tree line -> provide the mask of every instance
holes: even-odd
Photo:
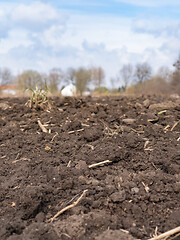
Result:
[[[4,85],[15,84],[21,91],[25,91],[27,89],[33,89],[37,86],[41,88],[49,87],[48,88],[51,93],[55,93],[59,91],[59,89],[66,85],[71,83],[75,85],[76,87],[77,94],[81,95],[87,90],[88,86],[95,89],[100,91],[105,83],[105,70],[101,67],[93,67],[89,68],[81,67],[77,69],[70,68],[63,72],[60,68],[54,68],[49,71],[49,73],[40,73],[37,71],[32,70],[28,70],[24,71],[16,76],[13,75],[10,69],[6,68],[0,68],[0,85]],[[147,63],[140,63],[133,67],[133,65],[129,64],[124,64],[118,72],[116,76],[110,79],[111,85],[111,89],[115,89],[120,92],[125,92],[129,89],[133,89],[133,91],[138,92],[139,89],[154,89],[154,91],[161,88],[163,92],[166,87],[167,92],[169,89],[180,92],[180,54],[174,65],[174,71],[170,71],[167,67],[161,67],[153,76],[151,66]]]
[[[47,87],[52,94],[58,92],[59,88],[62,88],[63,86],[71,83],[75,85],[77,90],[77,94],[82,95],[87,88],[89,84],[90,84],[96,88],[100,88],[104,82],[105,77],[105,73],[102,67],[97,67],[87,68],[81,67],[77,69],[69,68],[65,73],[59,68],[54,68],[49,71],[49,73],[40,73],[34,70],[28,70],[24,71],[16,76],[13,76],[11,70],[7,68],[0,69],[0,85],[7,85],[14,84],[18,86],[19,90],[24,91],[27,89],[35,89],[35,87],[43,88]]]

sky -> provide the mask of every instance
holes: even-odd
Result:
[[[60,68],[65,71],[69,67],[77,68],[81,66],[85,67],[100,66],[105,69],[106,77],[106,84],[110,83],[110,78],[116,76],[118,72],[124,64],[130,63],[134,66],[138,63],[148,62],[151,66],[154,73],[163,65],[171,69],[180,52],[180,0],[75,0],[41,0],[37,1],[29,0],[8,0],[4,1],[0,0],[0,68],[7,67],[11,69],[15,75],[25,70],[30,69],[38,70],[40,72],[47,72],[53,68]]]

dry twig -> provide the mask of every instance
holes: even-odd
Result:
[[[150,147],[143,149],[146,151],[151,151],[155,150]]]
[[[143,181],[142,184],[144,187],[146,192],[148,193],[150,189],[149,189],[148,185],[146,185]]]
[[[70,160],[67,165],[67,167],[70,167],[71,163],[71,160]]]
[[[169,237],[179,232],[180,232],[180,226],[178,227],[173,229],[162,234],[160,234],[160,235],[150,239],[148,240],[158,240]]]
[[[151,163],[156,170],[158,169],[152,161]]]
[[[94,150],[94,146],[89,144],[87,144],[85,145],[91,148],[91,150]]]
[[[178,125],[180,121],[179,121],[175,123],[171,129],[172,132],[174,128]]]
[[[23,157],[25,158],[22,158],[12,161],[13,164],[18,162],[21,161],[30,161],[30,159]]]
[[[80,197],[74,202],[71,204],[67,206],[61,210],[56,214],[55,213],[54,217],[50,218],[49,221],[52,222],[60,215],[66,211],[72,208],[77,205],[80,201],[85,195],[88,190],[84,190]]]
[[[144,149],[146,149],[147,146],[150,142],[151,141],[147,140],[144,145]]]
[[[180,233],[178,233],[178,234],[168,239],[169,240],[171,240],[176,239],[177,240],[178,235],[179,237],[180,235]]]
[[[83,123],[81,125],[86,127],[90,127],[91,126]]]
[[[107,163],[111,163],[113,161],[107,160],[104,161],[90,165],[87,167],[92,168],[98,166],[99,166],[103,165]]]
[[[170,125],[167,125],[164,129],[165,134],[166,133],[170,127]]]
[[[72,133],[84,131],[84,129],[79,129],[77,130],[69,131],[68,134],[72,134]]]
[[[42,124],[40,120],[38,120],[38,124],[41,129],[44,133],[47,133],[48,131]]]
[[[53,142],[55,137],[58,135],[57,131],[51,140],[51,142]]]
[[[132,128],[131,129],[131,130],[138,134],[144,133],[144,131],[139,131]]]

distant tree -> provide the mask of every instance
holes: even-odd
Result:
[[[114,89],[116,84],[118,80],[116,77],[111,77],[110,80],[111,85],[111,89]]]
[[[91,77],[92,81],[94,84],[96,88],[100,88],[103,82],[105,77],[105,73],[102,67],[93,67],[91,70]]]
[[[171,77],[172,73],[168,67],[164,66],[163,66],[159,68],[157,72],[157,76],[161,77],[162,78],[167,82],[169,82]]]
[[[120,71],[120,75],[123,82],[123,88],[125,92],[132,78],[133,74],[133,68],[131,64],[126,64],[125,66],[124,64]]]
[[[51,93],[54,93],[58,91],[58,87],[61,82],[62,82],[64,75],[61,69],[57,68],[54,68],[50,70],[49,74],[46,79],[47,86]]]
[[[175,67],[175,71],[180,71],[180,53],[178,57],[178,58],[174,64],[172,65]]]
[[[16,79],[17,84],[21,90],[31,89],[35,89],[36,86],[40,87],[38,88],[43,88],[45,84],[45,82],[41,74],[36,71],[30,70],[26,70],[28,71],[25,71],[21,74],[18,75]]]
[[[65,75],[65,82],[75,84],[76,72],[77,71],[73,68],[68,68]]]
[[[138,82],[136,83],[142,83],[149,79],[151,75],[152,71],[151,66],[147,63],[143,63],[141,64],[137,64],[135,70],[134,76],[136,81]]]
[[[86,90],[88,82],[89,84],[91,77],[91,75],[90,70],[83,68],[78,68],[80,69],[76,70],[75,75],[75,82],[77,94],[78,92],[81,96],[85,90]]]
[[[10,69],[6,68],[2,68],[4,69],[0,69],[0,84],[3,85],[8,85],[12,83],[13,79],[13,77]]]
[[[143,91],[140,93],[149,94],[166,94],[170,93],[169,83],[167,82],[165,78],[160,76],[161,75],[156,75],[152,77],[143,83],[141,87],[143,88],[139,89]]]
[[[180,93],[180,53],[179,56],[175,63],[173,65],[175,68],[175,70],[172,75],[171,84],[173,91],[178,93],[179,95]]]

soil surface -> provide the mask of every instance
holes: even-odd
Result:
[[[109,240],[114,239],[119,240],[148,239],[157,234],[163,233],[180,225],[180,140],[180,98],[173,96],[166,98],[158,96],[90,98],[51,98],[51,109],[32,109],[25,105],[27,99],[21,98],[0,98],[0,240],[40,240],[75,239],[86,240],[90,239],[101,240]],[[72,207],[53,219],[58,212],[68,206]],[[43,132],[39,125],[38,120],[46,127],[47,133]],[[95,166],[90,165],[108,160],[106,164]]]

